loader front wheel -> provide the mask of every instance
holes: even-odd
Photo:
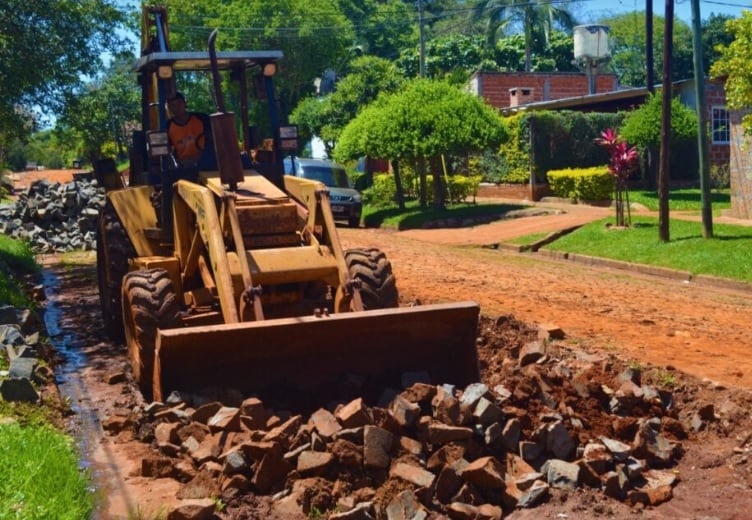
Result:
[[[128,353],[135,380],[147,398],[151,398],[153,385],[154,356],[158,329],[172,328],[177,325],[179,306],[174,286],[167,271],[163,269],[132,271],[124,276],[122,290],[123,324]]]
[[[103,323],[106,334],[112,340],[120,342],[123,338],[123,329],[121,299],[121,286],[123,278],[128,270],[128,260],[136,256],[135,250],[123,227],[111,202],[109,200],[101,211],[97,225],[96,243],[97,249],[97,273],[100,304]]]
[[[344,251],[350,277],[361,281],[360,295],[363,302],[364,310],[371,310],[398,307],[399,297],[395,279],[390,262],[381,250],[374,248],[355,248]]]

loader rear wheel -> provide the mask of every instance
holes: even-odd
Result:
[[[399,298],[398,292],[390,261],[381,250],[374,248],[353,248],[345,251],[345,258],[350,276],[361,281],[361,288],[360,292],[365,310],[369,310],[398,307]]]
[[[96,240],[97,248],[97,271],[99,295],[102,318],[105,331],[108,337],[115,341],[121,341],[124,337],[122,317],[121,296],[121,288],[122,280],[128,269],[128,260],[136,256],[135,250],[123,227],[111,202],[108,200],[99,217]]]
[[[179,306],[174,286],[167,271],[163,269],[152,269],[127,273],[123,279],[122,294],[123,320],[125,337],[130,362],[135,379],[145,396],[150,398],[152,393],[155,348],[158,329],[172,328],[177,325]]]

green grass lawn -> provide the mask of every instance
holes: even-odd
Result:
[[[0,519],[45,520],[49,519],[78,520],[89,518],[94,507],[86,473],[78,469],[77,456],[69,438],[47,426],[22,426],[16,423],[0,425],[0,512]]]
[[[78,460],[70,438],[52,426],[62,424],[62,406],[58,403],[50,403],[45,401],[40,404],[10,403],[0,399],[0,520],[9,519],[65,519],[76,520],[88,518],[93,508],[94,498],[90,491],[87,474],[79,469]],[[9,304],[20,307],[32,307],[32,302],[24,294],[17,281],[17,276],[37,271],[38,267],[30,250],[25,244],[2,235],[0,239],[0,305]],[[5,349],[0,349],[0,369],[7,369],[8,361]]]
[[[713,225],[713,239],[702,239],[702,223],[674,219],[670,220],[669,242],[663,243],[658,240],[658,222],[656,218],[646,217],[632,217],[632,227],[624,229],[607,228],[606,222],[614,223],[614,219],[610,218],[590,223],[544,247],[548,250],[574,253],[688,271],[692,274],[704,274],[748,282],[752,282],[752,227],[725,225]]]
[[[669,198],[669,209],[679,211],[700,211],[702,207],[701,191],[698,189],[676,189],[670,191]],[[644,190],[629,190],[628,194],[630,203],[638,203],[653,211],[658,211],[659,207],[658,195],[657,191]],[[730,193],[728,189],[711,191],[711,202],[713,209],[718,211],[730,208]]]

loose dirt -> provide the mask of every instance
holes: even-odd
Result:
[[[565,330],[567,344],[591,351],[611,354],[636,365],[651,366],[679,388],[683,387],[686,404],[713,402],[724,418],[715,428],[698,433],[685,443],[686,452],[677,469],[682,481],[674,490],[674,499],[652,510],[634,509],[583,490],[557,496],[536,510],[515,512],[510,518],[747,518],[752,504],[752,493],[747,442],[752,431],[747,393],[752,385],[752,340],[745,330],[752,316],[752,293],[717,288],[619,270],[591,267],[532,254],[520,254],[487,247],[517,234],[549,229],[553,216],[540,216],[463,228],[399,232],[369,229],[339,229],[345,247],[368,246],[381,248],[391,260],[403,303],[433,303],[466,300],[477,300],[485,317],[510,316],[528,324],[554,324]],[[100,419],[120,408],[129,408],[141,402],[129,381],[109,383],[111,375],[125,372],[124,348],[106,341],[100,330],[93,258],[84,256],[82,266],[65,266],[48,257],[48,268],[58,276],[61,284],[51,297],[62,309],[61,329],[88,360],[80,372],[82,382],[81,407],[93,407]],[[127,518],[138,512],[147,518],[172,501],[177,487],[167,479],[151,480],[138,476],[140,459],[149,448],[132,438],[104,435],[101,431],[89,434],[90,460],[103,482],[101,518]]]

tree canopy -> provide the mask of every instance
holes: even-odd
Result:
[[[646,86],[646,32],[645,21],[646,13],[643,11],[620,14],[599,21],[609,27],[609,45],[612,58],[609,66],[617,75],[621,84],[626,86],[641,87]],[[676,19],[674,23],[672,78],[676,80],[691,78],[693,74],[693,63],[692,30],[687,24]],[[653,15],[654,68],[654,78],[662,78],[663,56],[664,17]]]
[[[500,116],[480,99],[444,82],[422,79],[409,81],[405,88],[396,93],[383,96],[363,110],[343,130],[334,152],[336,158],[343,161],[356,159],[364,155],[392,159],[430,157],[442,154],[461,154],[500,145],[506,135]]]
[[[34,123],[34,110],[49,114],[59,111],[65,95],[82,82],[82,76],[95,76],[102,66],[101,54],[110,51],[115,52],[123,43],[116,29],[125,21],[125,15],[116,5],[116,0],[4,0],[0,15],[0,122],[0,151],[11,139],[27,134],[30,125]]]
[[[727,22],[726,27],[733,37],[733,41],[727,45],[721,45],[718,49],[720,57],[711,68],[711,74],[716,77],[726,77],[726,97],[728,107],[732,109],[745,109],[752,105],[752,47],[752,11],[743,11],[741,17]],[[752,114],[748,114],[743,117],[743,126],[747,134],[752,132]]]

